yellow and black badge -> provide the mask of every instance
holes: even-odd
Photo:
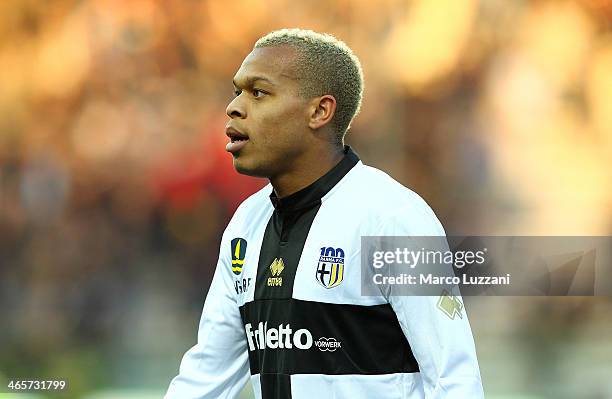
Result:
[[[232,266],[232,272],[238,276],[242,271],[243,266],[247,247],[247,241],[242,238],[234,238],[231,242]]]

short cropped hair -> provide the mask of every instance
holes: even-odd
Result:
[[[255,42],[254,48],[259,48],[288,45],[296,49],[298,58],[295,63],[295,71],[301,82],[300,95],[307,98],[325,95],[332,95],[336,100],[336,112],[331,122],[335,135],[335,142],[340,145],[352,121],[360,110],[364,85],[362,68],[359,60],[346,44],[332,35],[301,29],[282,29],[268,33]]]

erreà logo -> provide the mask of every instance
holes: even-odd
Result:
[[[282,258],[275,258],[271,264],[270,269],[272,276],[267,279],[267,286],[271,287],[274,286],[282,286],[282,279],[281,274],[284,269],[284,262]]]
[[[438,301],[437,307],[452,320],[457,316],[462,319],[462,311],[464,306],[461,302],[458,297],[451,295],[448,291],[444,290]]]
[[[232,271],[235,275],[239,275],[242,271],[243,266],[246,252],[247,245],[247,241],[242,238],[234,238],[231,242],[231,250],[232,262],[231,267]]]

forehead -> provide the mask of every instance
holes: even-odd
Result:
[[[234,83],[241,85],[245,84],[254,77],[262,77],[268,79],[272,84],[282,85],[294,82],[296,79],[293,69],[294,62],[296,57],[296,50],[289,46],[284,45],[282,46],[277,46],[260,48],[256,48],[247,55],[234,77]]]

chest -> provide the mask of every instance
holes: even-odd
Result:
[[[234,283],[239,306],[251,301],[282,299],[296,299],[334,303],[352,303],[371,302],[371,298],[361,296],[361,255],[360,250],[361,236],[364,232],[363,219],[356,215],[319,206],[296,213],[285,215],[275,212],[250,235],[247,248],[244,254],[244,265],[240,276],[236,276]]]

